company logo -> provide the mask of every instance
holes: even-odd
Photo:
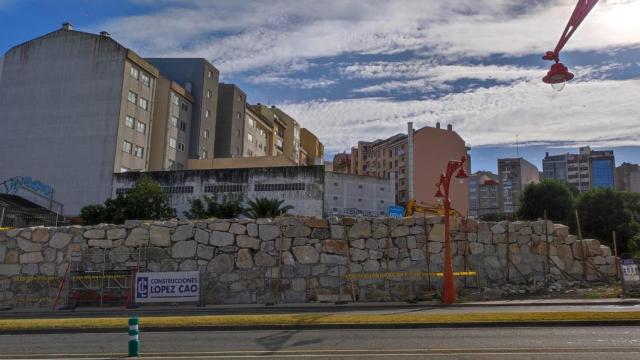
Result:
[[[140,277],[137,279],[136,294],[137,292],[136,297],[139,298],[148,298],[149,294],[149,282],[148,277]]]

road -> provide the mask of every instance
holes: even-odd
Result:
[[[640,359],[640,327],[573,327],[495,328],[374,330],[348,330],[218,331],[141,333],[141,346],[144,357],[159,359],[237,359],[258,357],[268,359],[364,359],[377,358],[384,359],[393,357],[439,359],[608,359]],[[124,333],[81,334],[0,335],[0,359],[45,359],[56,358],[109,359],[126,357],[128,334]]]

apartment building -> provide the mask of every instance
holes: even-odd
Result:
[[[271,146],[273,134],[273,124],[268,122],[268,119],[261,116],[252,110],[250,106],[246,106],[245,111],[245,132],[243,149],[243,156],[247,157],[252,156],[260,157],[261,156],[273,156],[273,146]]]
[[[448,125],[446,129],[441,129],[438,122],[435,127],[426,126],[414,131],[412,123],[408,123],[407,134],[397,134],[386,139],[380,139],[373,141],[359,141],[357,146],[351,148],[350,163],[350,173],[358,175],[364,175],[395,179],[396,203],[404,203],[413,198],[422,203],[434,204],[438,201],[434,196],[436,189],[434,184],[438,182],[441,172],[445,170],[448,160],[459,160],[463,155],[467,155],[467,148],[463,139]],[[451,183],[451,194],[452,206],[463,213],[467,212],[469,207],[468,186],[457,183]],[[466,162],[467,170],[471,167]]]
[[[219,71],[205,59],[201,58],[148,58],[144,60],[154,65],[163,75],[181,85],[193,98],[193,105],[190,124],[189,141],[185,144],[187,148],[188,159],[205,159],[214,157],[217,122],[216,118],[218,111],[218,95]]]
[[[488,171],[479,171],[469,176],[468,182],[469,192],[469,215],[476,217],[491,214],[495,214],[500,212],[498,197],[498,190],[499,184],[497,175]]]
[[[539,173],[537,167],[529,162],[522,158],[507,158],[503,159],[498,159],[498,180],[501,184],[498,188],[498,198],[500,213],[513,214],[519,210],[520,202],[520,196],[527,185],[531,183],[535,183],[539,182]]]
[[[640,167],[638,164],[634,164],[626,162],[616,168],[615,179],[616,184],[615,189],[621,191],[640,192]]]
[[[177,83],[161,75],[158,79],[157,83],[151,137],[151,143],[149,155],[149,171],[178,170],[186,169],[188,158],[188,146],[190,138],[192,115],[194,100],[193,96]]]
[[[550,156],[548,152],[543,160],[543,169],[544,179],[553,179],[565,182],[576,189],[582,192],[587,191],[592,188],[602,187],[605,188],[614,188],[615,158],[612,150],[598,151],[591,150],[589,146],[579,148],[579,154],[571,154],[569,153]]]
[[[272,156],[283,156],[293,161],[297,164],[301,164],[300,159],[300,127],[298,123],[286,113],[274,106],[269,107],[259,103],[255,105],[250,106],[254,113],[265,119],[265,123],[269,123],[273,124],[272,133],[272,137],[271,152]]]
[[[159,76],[159,70],[132,51],[113,40],[108,33],[93,34],[74,30],[70,24],[64,23],[62,28],[9,49],[4,55],[0,86],[0,110],[2,125],[0,135],[0,180],[18,176],[27,176],[51,185],[55,192],[55,199],[63,204],[67,215],[77,215],[82,206],[103,201],[110,196],[112,175],[116,171],[147,170],[149,163],[149,151],[156,82]]]
[[[253,135],[245,131],[245,113],[246,95],[240,88],[233,84],[227,84],[221,83],[218,87],[218,110],[216,122],[216,128],[215,149],[214,158],[242,157],[247,153],[244,148],[245,140]]]
[[[332,172],[343,173],[347,174],[351,173],[351,155],[344,152],[342,153],[335,154],[333,159],[332,166]]]
[[[305,162],[301,157],[300,165],[324,165],[324,148],[323,144],[319,141],[318,137],[311,132],[305,128],[300,128],[300,145],[302,150],[305,154]]]

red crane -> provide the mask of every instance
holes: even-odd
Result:
[[[574,76],[565,65],[559,62],[559,53],[581,23],[598,1],[599,0],[579,0],[554,50],[552,51],[547,51],[545,55],[541,58],[545,60],[550,60],[556,62],[550,66],[550,69],[547,74],[543,79],[543,82],[550,84],[556,91],[561,91],[567,81],[571,80]]]

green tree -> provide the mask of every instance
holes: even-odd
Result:
[[[598,188],[584,193],[578,198],[577,205],[582,230],[585,237],[594,237],[608,245],[612,245],[612,232],[616,230],[616,236],[618,243],[618,248],[620,252],[625,252],[631,250],[631,241],[634,236],[640,232],[640,225],[634,219],[634,215],[631,209],[627,208],[628,203],[625,199],[624,193],[608,189]]]
[[[257,199],[248,201],[247,206],[244,211],[244,214],[249,217],[254,219],[259,218],[273,218],[285,214],[294,207],[289,205],[283,207],[284,200],[273,199],[265,198],[257,198]]]
[[[81,209],[81,217],[85,224],[94,224],[102,222],[118,224],[122,223],[126,220],[134,219],[139,220],[165,220],[175,217],[175,211],[170,204],[170,197],[161,187],[158,183],[143,175],[136,183],[125,195],[119,195],[115,198],[106,200],[104,205],[88,205]]]
[[[527,220],[533,220],[544,217],[544,212],[546,209],[548,219],[566,224],[570,224],[573,215],[575,202],[573,194],[566,183],[555,180],[545,180],[539,183],[532,183],[527,186],[521,195],[520,201],[519,218]]]
[[[90,205],[86,206],[81,209],[80,216],[82,220],[84,225],[95,225],[105,221],[106,216],[106,209],[104,205],[99,204]]]
[[[216,201],[216,198],[205,196],[202,198],[190,200],[191,207],[189,211],[185,211],[184,214],[188,219],[201,219],[214,217],[223,219],[236,218],[242,213],[243,209],[239,200],[224,200],[220,202]]]

